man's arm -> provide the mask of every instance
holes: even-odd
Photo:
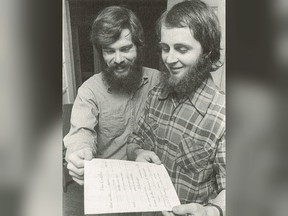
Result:
[[[158,164],[161,164],[161,162],[157,155],[153,152],[153,147],[152,147],[154,142],[151,136],[152,134],[151,128],[147,122],[149,121],[147,121],[149,117],[150,103],[152,95],[153,94],[149,94],[148,98],[145,105],[144,111],[138,123],[138,128],[133,133],[129,135],[127,142],[127,146],[126,151],[128,159],[129,160],[131,160],[141,162],[146,162]]]
[[[208,205],[204,206],[200,204],[196,203],[192,203],[178,206],[173,207],[173,213],[174,213],[178,215],[183,215],[190,214],[200,216],[225,216],[226,214],[225,208],[226,206],[226,202],[225,198],[226,192],[225,187],[226,189],[226,171],[225,140],[225,132],[224,134],[219,141],[216,152],[216,155],[214,160],[213,169],[215,170],[218,188],[218,194],[216,198],[208,201]],[[166,213],[168,212],[163,212],[163,216],[167,216],[172,214]]]
[[[226,182],[226,133],[224,133],[219,142],[218,147],[217,145],[217,150],[214,162],[214,170],[215,170],[219,194],[218,195],[215,199],[209,201],[210,203],[218,205],[223,211],[223,215],[227,215],[225,214],[226,204],[225,196]]]
[[[71,115],[71,127],[69,132],[64,139],[64,144],[67,149],[66,154],[66,160],[68,163],[67,168],[69,169],[69,173],[75,181],[81,185],[85,182],[83,181],[84,169],[84,160],[91,160],[96,153],[96,146],[97,134],[94,128],[98,123],[98,115],[99,113],[95,97],[93,93],[89,88],[83,86],[79,88],[77,96],[74,103]]]
[[[201,216],[225,216],[225,190],[222,190],[215,199],[210,201],[211,204],[209,204],[206,206],[196,203],[185,204],[178,206],[173,207],[173,213],[177,215],[188,215],[186,214]],[[163,212],[163,216],[169,216],[174,215],[169,212]]]
[[[134,143],[130,143],[131,140],[129,140],[133,138],[131,137],[137,136],[137,132],[136,134],[133,134],[129,136],[128,141],[126,153],[127,153],[128,160],[130,160],[135,161],[138,155],[141,151],[145,151],[144,150],[139,144]]]

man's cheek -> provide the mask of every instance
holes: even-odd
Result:
[[[135,61],[137,57],[136,52],[132,52],[132,53],[127,54],[125,57],[126,60],[130,62],[135,62]]]
[[[105,62],[108,66],[112,65],[112,62],[113,58],[108,56],[105,56],[104,54],[103,58]]]

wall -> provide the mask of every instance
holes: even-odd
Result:
[[[225,92],[226,90],[226,64],[225,66],[226,55],[225,46],[226,48],[225,40],[226,36],[225,25],[225,0],[201,0],[206,3],[210,6],[214,8],[217,12],[218,17],[221,27],[222,38],[221,39],[221,48],[223,49],[221,52],[221,61],[224,63],[223,66],[216,71],[212,73],[211,72],[214,81],[219,88],[223,91]],[[168,10],[174,5],[178,3],[184,1],[182,0],[168,0],[167,2],[167,6]]]

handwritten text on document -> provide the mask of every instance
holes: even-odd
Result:
[[[117,213],[126,212],[138,212],[161,211],[171,211],[173,206],[180,205],[179,199],[164,165],[157,165],[149,163],[135,162],[119,160],[98,159],[94,159],[91,161],[85,161],[84,166],[84,198],[85,214]]]

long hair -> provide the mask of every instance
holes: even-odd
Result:
[[[162,25],[168,28],[175,28],[188,27],[193,33],[194,38],[201,44],[203,51],[203,57],[206,61],[207,68],[210,72],[215,71],[222,66],[220,60],[220,50],[221,32],[219,22],[217,17],[213,11],[212,8],[208,7],[205,3],[199,0],[186,0],[175,5],[168,11],[164,12],[158,20],[156,24],[156,31],[159,41],[161,37],[161,29]]]
[[[120,6],[111,6],[102,10],[94,21],[92,27],[91,35],[90,39],[93,45],[97,49],[100,54],[103,63],[102,47],[112,44],[118,40],[123,29],[129,29],[132,37],[132,42],[136,45],[137,49],[137,55],[141,56],[142,49],[144,45],[144,35],[142,26],[139,20],[134,13],[130,10],[124,7]]]

